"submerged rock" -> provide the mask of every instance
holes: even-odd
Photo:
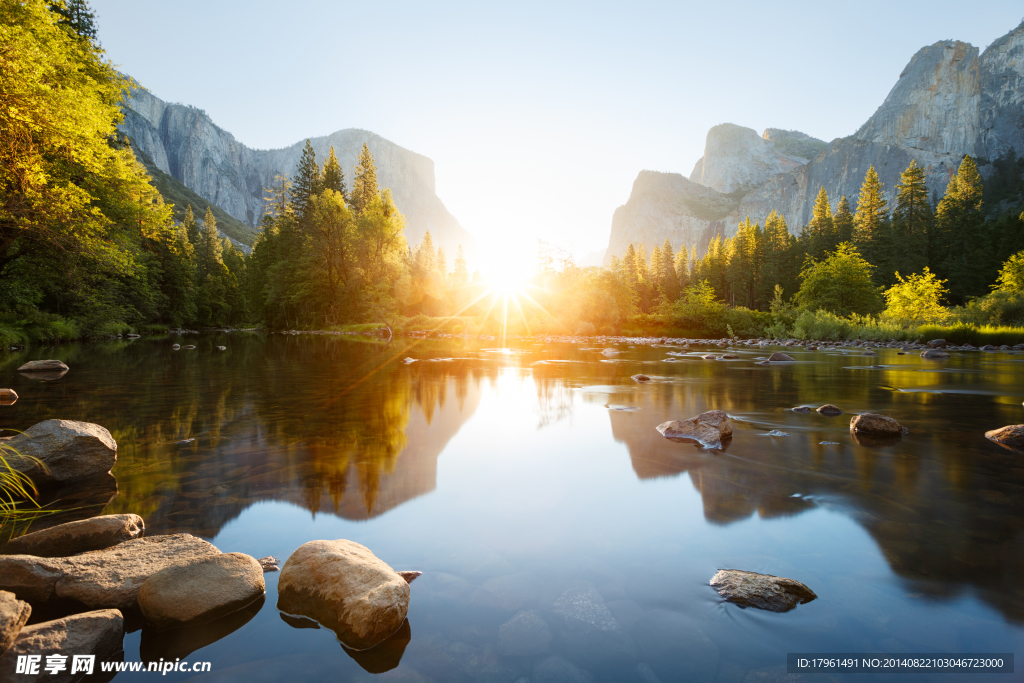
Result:
[[[117,461],[117,445],[110,433],[102,426],[91,423],[51,419],[37,424],[7,440],[7,444],[24,458],[12,458],[13,466],[33,479],[37,484],[68,481],[109,472]],[[44,464],[42,468],[36,460]]]
[[[1001,445],[1017,449],[1024,450],[1024,424],[1018,425],[1009,425],[998,429],[987,431],[985,437]]]
[[[899,422],[892,418],[877,414],[865,413],[852,417],[850,425],[850,429],[852,433],[884,437],[892,437],[901,436],[905,430]]]
[[[497,648],[499,653],[506,656],[529,656],[542,654],[548,651],[552,640],[552,636],[549,626],[540,615],[533,611],[521,611],[499,627]]]
[[[33,555],[39,557],[65,557],[85,552],[103,549],[144,535],[145,525],[141,517],[134,514],[121,514],[119,515],[107,515],[58,525],[13,539],[0,549],[0,554],[8,555],[15,554]]]
[[[776,612],[786,612],[801,604],[809,602],[817,598],[816,594],[801,582],[786,578],[740,570],[727,569],[716,572],[709,584],[726,600],[742,606],[756,608]]]
[[[640,383],[645,383],[651,381],[651,379],[649,376],[642,374],[638,374],[631,377],[633,380]]]
[[[219,555],[220,551],[210,543],[189,534],[174,534],[129,540],[109,548],[61,558],[43,558],[27,555],[0,555],[0,589],[9,590],[28,602],[44,602],[54,599],[76,600],[91,608],[114,608],[126,610],[134,606],[141,586],[150,576],[167,567],[190,564],[210,555]]]
[[[379,643],[399,629],[407,616],[410,594],[409,583],[368,549],[356,542],[341,539],[333,541],[321,540],[307,542],[298,548],[285,563],[279,582],[277,609],[287,614],[308,617],[335,631],[342,644],[354,650],[368,649]]]
[[[601,594],[594,587],[582,586],[566,590],[555,602],[552,609],[553,625],[558,633],[568,657],[576,661],[599,663],[619,661],[636,657],[636,646],[623,627],[608,609]]]
[[[931,349],[927,349],[921,352],[920,357],[926,359],[945,359],[950,357],[949,353],[945,351],[933,348]]]
[[[50,360],[38,360],[26,362],[18,368],[18,372],[27,373],[39,373],[66,372],[70,368],[60,360]]]
[[[779,352],[773,352],[767,360],[771,362],[786,362],[793,361],[796,360],[787,354]]]
[[[809,414],[812,409],[806,406],[798,406],[791,409],[794,412],[804,414]]]
[[[0,591],[0,656],[12,645],[31,615],[31,606],[26,602],[17,599],[13,593],[6,591]]]
[[[18,399],[18,394],[13,389],[5,388],[0,388],[0,405],[13,405]]]
[[[824,416],[835,416],[842,415],[843,411],[836,406],[832,404],[826,404],[817,408],[816,412]]]
[[[72,655],[95,655],[96,662],[112,661],[123,646],[124,625],[122,613],[115,609],[106,609],[77,614],[60,619],[36,624],[23,628],[13,645],[0,658],[0,680],[26,682],[39,681],[68,683],[80,681],[83,677],[82,672],[71,673]],[[42,655],[43,658],[37,675],[16,674],[18,657],[27,655]],[[55,674],[47,673],[45,669],[47,655],[62,655],[67,657],[65,670]],[[100,673],[99,663],[94,665],[94,673]]]
[[[159,630],[209,622],[242,608],[265,594],[265,584],[262,566],[254,557],[240,553],[226,553],[205,557],[186,565],[168,567],[151,575],[142,585],[138,594],[138,604],[145,619]]]
[[[707,411],[689,419],[668,421],[657,426],[657,430],[667,438],[674,438],[691,439],[697,441],[707,448],[720,448],[723,440],[731,437],[733,432],[732,426],[727,414],[722,410]]]
[[[738,359],[739,357],[738,355],[734,354],[724,354],[719,358],[722,360],[729,360]]]

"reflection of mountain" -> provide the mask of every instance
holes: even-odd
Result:
[[[719,382],[635,387],[615,396],[614,402],[641,407],[640,412],[609,412],[614,438],[628,446],[634,471],[640,479],[676,476],[686,471],[702,498],[706,520],[724,525],[757,514],[763,518],[799,514],[821,500],[846,511],[872,535],[893,570],[925,595],[952,595],[970,587],[1010,619],[1024,621],[1024,589],[1019,580],[1024,571],[1024,470],[1019,465],[1019,455],[985,445],[972,430],[930,435],[922,431],[901,443],[881,448],[864,447],[835,434],[835,427],[844,427],[849,417],[830,419],[814,415],[803,418],[802,424],[821,429],[819,433],[794,430],[791,437],[763,437],[770,427],[737,422],[735,435],[722,452],[703,451],[691,444],[665,440],[653,427],[661,422],[717,408],[736,414],[758,415],[758,399],[772,391],[773,373],[754,373],[729,387]],[[845,401],[870,405],[871,398],[847,392]],[[842,442],[836,446],[819,445],[825,439]],[[765,420],[785,420],[789,417],[765,416]],[[788,401],[776,395],[771,404]]]

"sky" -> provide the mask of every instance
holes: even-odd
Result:
[[[222,0],[89,0],[97,14],[100,40],[110,60],[162,99],[203,108],[218,125],[252,148],[276,148],[345,128],[364,128],[434,160],[438,196],[464,227],[475,236],[483,254],[528,258],[540,238],[580,256],[607,246],[613,211],[628,200],[634,178],[644,169],[690,174],[710,127],[727,121],[761,131],[768,127],[798,130],[827,141],[852,134],[879,106],[916,50],[940,40],[959,39],[983,48],[1022,22],[1024,6],[1019,0],[954,1],[762,2],[373,2]]]

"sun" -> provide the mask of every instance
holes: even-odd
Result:
[[[489,292],[502,297],[515,297],[525,292],[529,285],[529,279],[522,268],[513,263],[497,263],[492,266],[486,277]]]

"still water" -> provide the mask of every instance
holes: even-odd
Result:
[[[1024,421],[1024,354],[962,352],[941,363],[882,349],[875,358],[839,351],[789,351],[799,362],[776,367],[753,363],[765,351],[738,349],[739,360],[707,361],[678,348],[618,345],[621,354],[609,360],[598,352],[608,344],[546,344],[526,341],[502,350],[498,341],[397,339],[389,345],[345,337],[236,334],[190,336],[197,349],[172,352],[170,339],[47,348],[0,357],[0,376],[22,396],[14,406],[0,408],[0,427],[22,429],[52,417],[101,423],[120,445],[114,475],[59,494],[90,514],[133,512],[144,516],[148,535],[189,531],[228,551],[282,559],[308,540],[346,538],[364,544],[396,570],[417,570],[406,627],[378,650],[351,656],[328,630],[292,627],[275,609],[278,573],[267,573],[267,600],[199,630],[159,635],[137,625],[125,638],[125,659],[211,661],[209,674],[166,674],[164,681],[488,681],[514,683],[568,681],[787,681],[786,652],[1024,652],[1024,456],[986,441],[983,431]],[[819,599],[782,615],[725,604],[707,583],[718,568],[737,568],[798,579],[816,591]],[[712,409],[728,411],[736,433],[721,451],[665,440],[654,426]],[[878,412],[894,417],[911,431],[895,444],[858,443],[849,433],[849,413]],[[59,381],[34,381],[13,371],[30,358],[62,358],[73,368]],[[792,406],[836,403],[847,415],[794,414]],[[899,676],[823,674],[806,680],[900,680]],[[971,676],[916,674],[913,680],[969,680]],[[117,681],[150,680],[154,674],[121,674]],[[629,378],[640,371],[654,380],[641,386]],[[1019,674],[985,676],[985,680],[1010,680]]]

